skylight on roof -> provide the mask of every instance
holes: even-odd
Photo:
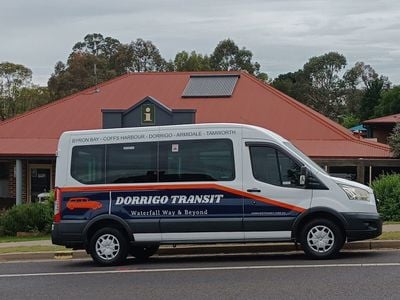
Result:
[[[234,89],[236,85],[238,79],[241,75],[233,74],[220,74],[216,75],[192,75],[183,92],[182,97],[186,98],[205,97],[231,97]]]

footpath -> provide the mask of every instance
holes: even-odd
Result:
[[[231,244],[179,245],[174,246],[170,245],[161,246],[157,254],[158,256],[179,255],[212,254],[221,254],[228,253],[232,254],[249,253],[288,252],[301,250],[301,246],[293,243],[248,243],[244,244]],[[54,259],[87,258],[88,256],[85,251],[79,250],[75,251],[54,246],[50,240],[37,240],[33,241],[9,242],[0,243],[0,262],[5,261],[45,259]],[[355,242],[345,244],[344,249],[351,250],[367,250],[390,249],[400,249],[400,240],[380,240],[375,239]],[[400,232],[400,224],[383,225],[383,232]],[[18,250],[25,248],[43,248],[43,251],[39,250],[34,252],[21,252]]]

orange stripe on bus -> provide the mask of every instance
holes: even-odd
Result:
[[[279,201],[256,195],[242,191],[227,187],[215,184],[176,184],[172,185],[156,185],[134,186],[106,186],[86,187],[88,186],[80,187],[70,187],[60,188],[60,192],[95,192],[124,191],[147,191],[166,190],[189,189],[214,189],[219,190],[238,195],[243,196],[247,198],[259,201],[267,204],[277,206],[294,211],[299,212],[303,212],[307,209],[293,205],[285,203]]]

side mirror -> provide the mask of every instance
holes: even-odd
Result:
[[[300,173],[299,184],[303,186],[306,185],[306,180],[309,174],[308,168],[305,166],[301,166]]]

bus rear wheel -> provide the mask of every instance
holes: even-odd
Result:
[[[301,232],[301,243],[304,251],[306,255],[313,259],[328,259],[336,257],[340,251],[344,243],[345,239],[344,235],[341,229],[337,224],[332,221],[328,219],[316,219],[307,223],[303,228]]]
[[[108,227],[97,230],[90,240],[90,253],[93,259],[97,264],[105,266],[109,266],[122,264],[125,260],[127,256],[128,252],[128,243],[125,235],[115,228],[109,227]]]

